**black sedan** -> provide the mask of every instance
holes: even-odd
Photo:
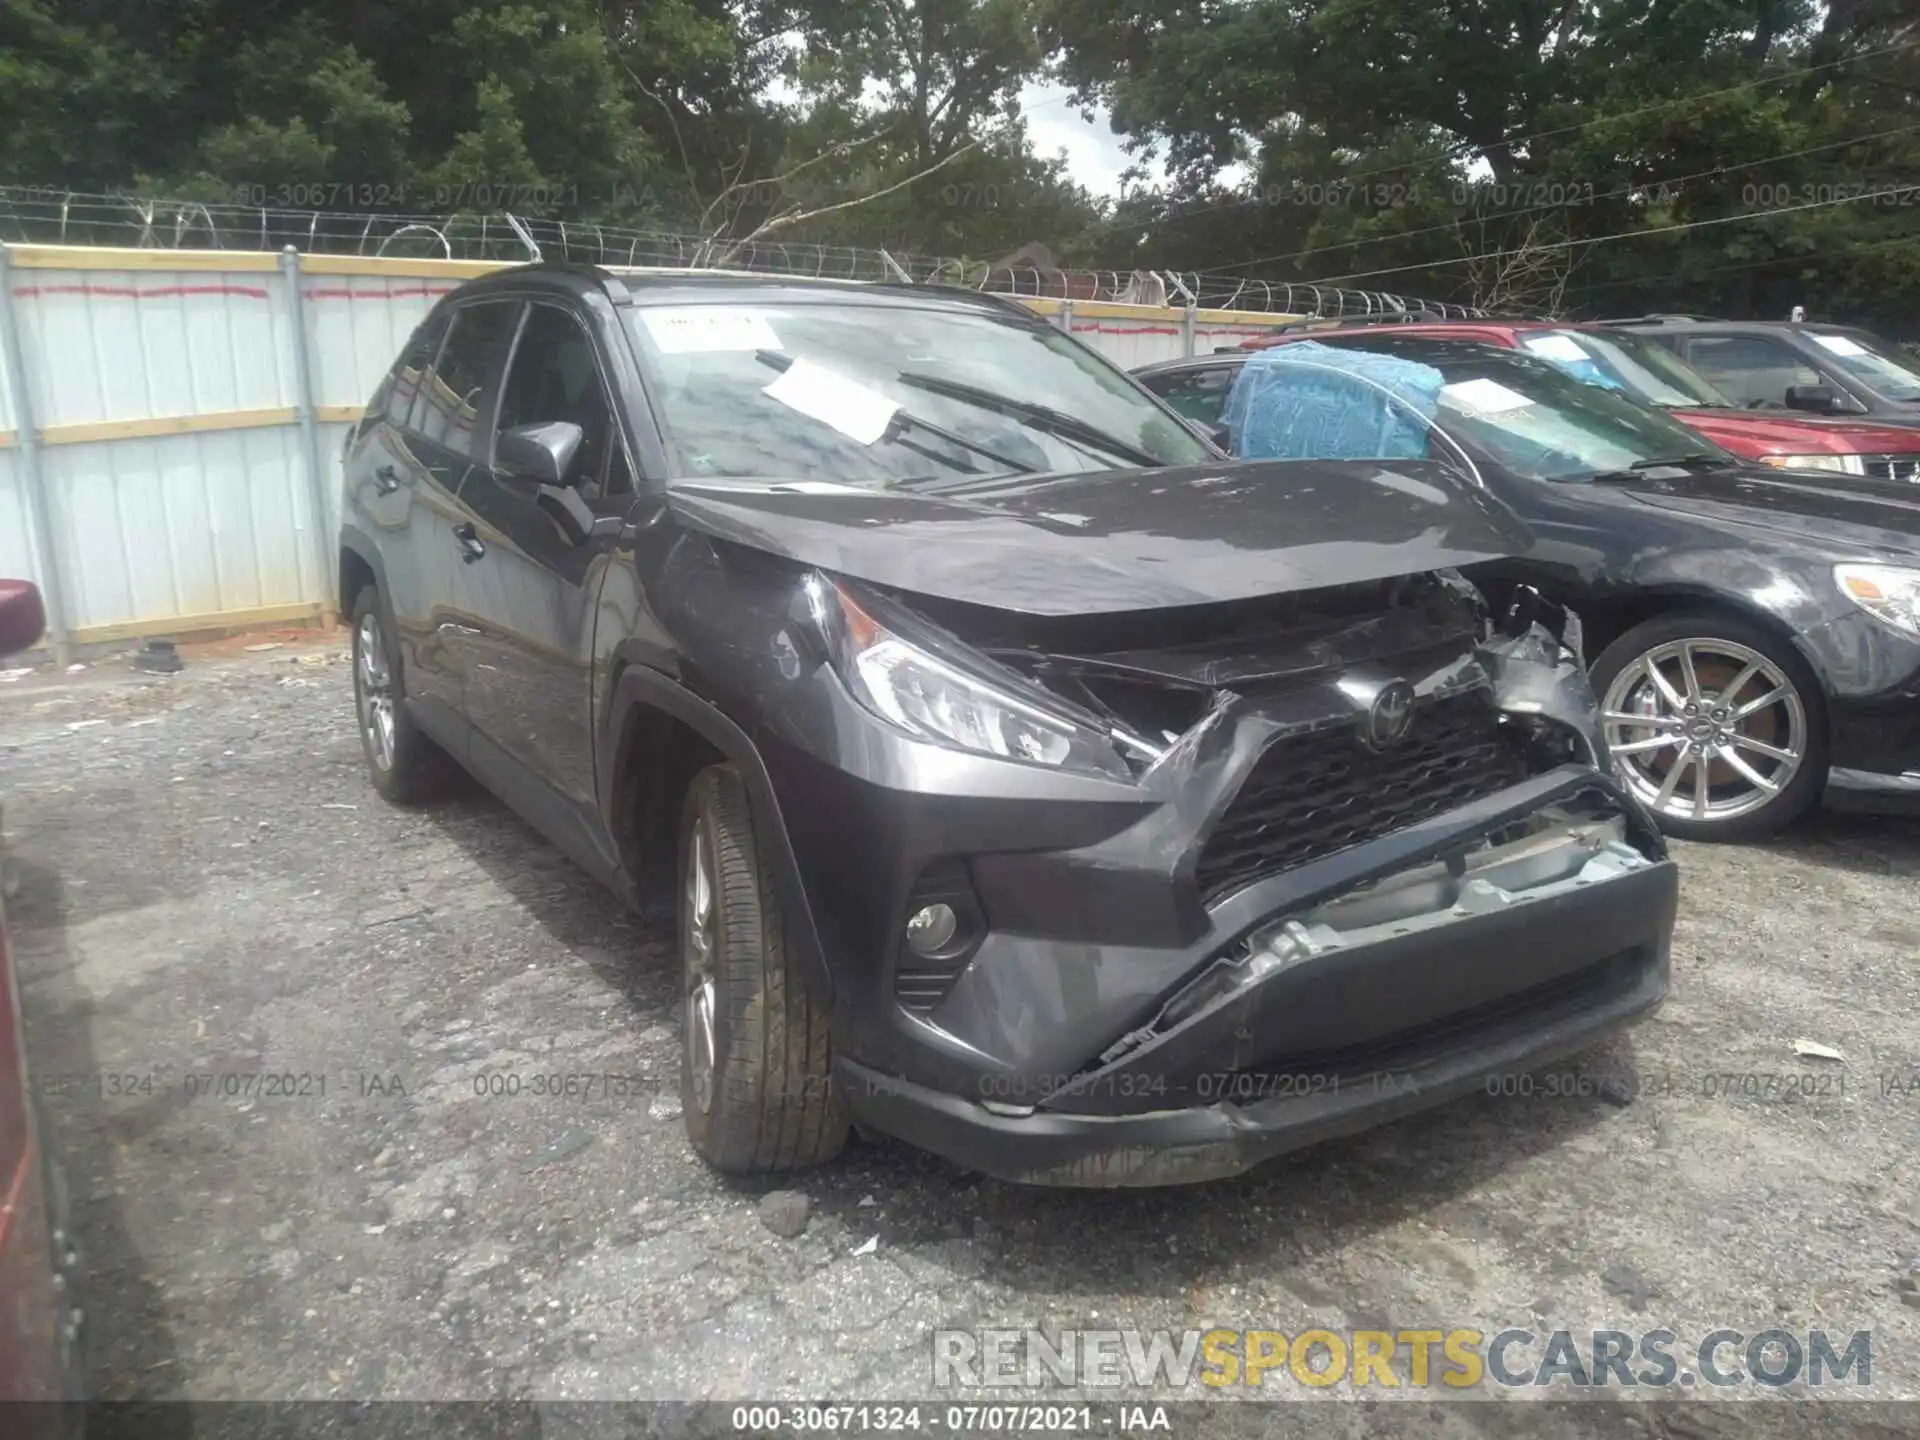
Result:
[[[1471,342],[1386,335],[1336,348],[1307,341],[1144,368],[1136,376],[1193,421],[1225,425],[1236,453],[1261,458],[1450,457],[1529,522],[1537,541],[1525,555],[1472,573],[1492,593],[1528,582],[1579,612],[1610,746],[1624,776],[1671,834],[1700,839],[1747,839],[1773,832],[1819,801],[1876,808],[1920,804],[1920,497],[1911,486],[1772,470],[1739,460],[1659,412],[1519,354]]]

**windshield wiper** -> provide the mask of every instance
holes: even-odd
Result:
[[[953,380],[903,371],[896,377],[899,383],[986,408],[1055,435],[1103,450],[1132,464],[1147,467],[1158,467],[1164,462],[1137,447],[1063,412]]]
[[[1588,478],[1595,483],[1639,481],[1649,471],[1665,469],[1711,470],[1728,468],[1740,464],[1736,459],[1706,452],[1689,452],[1679,456],[1642,459],[1624,468],[1599,472]]]
[[[887,432],[880,436],[924,456],[970,474],[980,474],[976,469],[950,456],[942,455],[924,446],[913,443],[894,431],[898,427],[912,427],[961,449],[984,457],[1012,472],[1023,474],[1037,474],[1036,467],[986,446],[969,440],[910,411],[896,407]],[[792,364],[793,358],[776,352],[762,349],[754,352],[756,361],[784,373]]]

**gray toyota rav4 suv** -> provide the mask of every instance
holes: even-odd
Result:
[[[1237,463],[1101,356],[1007,300],[943,289],[533,266],[462,285],[415,332],[348,443],[338,585],[352,623],[357,717],[372,785],[394,802],[423,800],[456,767],[472,772],[634,907],[675,917],[684,1012],[683,1113],[694,1148],[722,1170],[767,1171],[829,1159],[855,1124],[1017,1180],[1102,1186],[1200,1180],[1463,1093],[1585,1047],[1653,1008],[1665,993],[1676,881],[1658,833],[1609,770],[1571,618],[1526,596],[1497,618],[1455,568],[1526,549],[1526,528],[1467,475],[1432,460]]]

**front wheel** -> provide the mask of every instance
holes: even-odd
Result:
[[[360,739],[370,781],[381,796],[394,804],[414,804],[439,796],[449,788],[454,767],[450,758],[421,731],[405,703],[405,689],[392,630],[379,590],[369,584],[357,596],[351,618],[354,697]]]
[[[850,1119],[833,1083],[829,1019],[826,1009],[806,988],[790,956],[777,886],[756,833],[745,787],[735,767],[716,764],[694,778],[684,803],[679,846],[679,932],[685,1020],[681,1090],[685,1126],[694,1149],[715,1168],[732,1173],[764,1173],[798,1168],[832,1159],[845,1145]]]
[[[1826,777],[1827,734],[1821,692],[1812,671],[1787,641],[1756,625],[1732,616],[1698,613],[1663,617],[1635,627],[1606,648],[1592,666],[1593,689],[1599,694],[1605,735],[1621,777],[1651,809],[1663,831],[1680,838],[1716,841],[1748,841],[1777,832],[1816,802]]]

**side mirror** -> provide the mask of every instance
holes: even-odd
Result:
[[[552,486],[563,486],[584,439],[582,427],[570,422],[550,422],[517,427],[501,432],[496,443],[495,458],[498,466],[514,477]]]
[[[1833,386],[1823,384],[1789,386],[1785,392],[1784,403],[1788,409],[1820,414],[1847,413],[1852,407]]]
[[[16,580],[0,580],[0,657],[29,649],[39,641],[45,629],[45,611],[41,595],[36,586],[29,582]]]

